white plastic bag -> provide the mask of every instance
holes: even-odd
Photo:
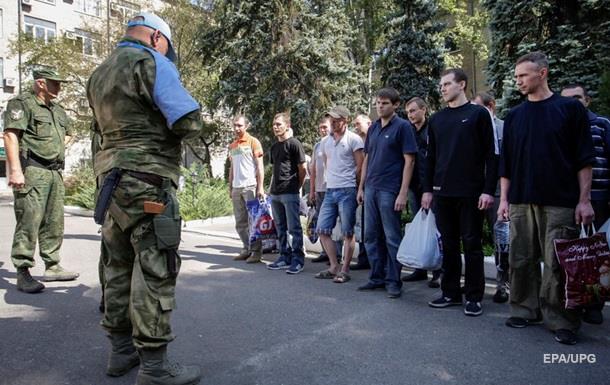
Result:
[[[442,254],[440,244],[440,235],[437,229],[434,215],[431,210],[420,209],[409,226],[405,230],[405,234],[398,249],[397,258],[400,263],[406,266],[413,268],[429,270],[436,270],[441,268],[442,262]]]

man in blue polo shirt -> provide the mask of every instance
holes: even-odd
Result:
[[[368,282],[358,290],[372,290],[385,287],[390,298],[400,298],[402,283],[400,279],[401,265],[396,259],[398,247],[402,237],[400,215],[407,205],[408,188],[412,175],[417,147],[411,123],[395,115],[400,102],[399,93],[394,88],[383,88],[377,93],[376,110],[379,118],[369,129],[364,148],[365,154],[358,194],[358,203],[364,203],[365,217],[365,227],[364,241],[371,268]],[[385,245],[387,252],[381,252]],[[363,188],[366,184],[366,194]],[[379,243],[385,242],[384,246]]]

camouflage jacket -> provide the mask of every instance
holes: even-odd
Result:
[[[115,168],[151,173],[170,178],[177,184],[180,173],[181,149],[181,140],[197,136],[201,130],[201,120],[199,111],[194,111],[179,119],[171,128],[167,126],[167,121],[154,102],[153,96],[156,72],[155,60],[150,53],[142,49],[130,47],[118,47],[111,54],[92,74],[87,84],[87,96],[94,115],[92,130],[95,175],[99,176]],[[122,39],[144,45],[145,43],[129,38]]]
[[[71,135],[70,121],[65,111],[59,104],[51,102],[49,106],[35,96],[33,92],[25,92],[15,97],[8,102],[5,114],[5,129],[12,129],[17,130],[21,133],[19,141],[20,154],[26,157],[28,150],[37,156],[49,161],[63,161],[65,157],[65,137]]]

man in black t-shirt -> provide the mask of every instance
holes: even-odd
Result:
[[[579,233],[577,224],[591,224],[594,214],[591,202],[592,165],[595,157],[586,110],[578,101],[555,94],[548,87],[548,60],[542,52],[534,52],[518,58],[515,69],[515,77],[520,91],[528,99],[511,110],[505,120],[500,166],[501,186],[501,199],[497,217],[510,218],[510,246],[509,250],[510,280],[510,318],[505,322],[508,327],[520,328],[544,322],[549,329],[555,332],[555,339],[562,344],[575,344],[580,322],[579,311],[565,309],[564,286],[560,267],[555,255],[553,240],[578,238]],[[544,261],[544,271],[541,277],[539,260]]]
[[[442,96],[448,106],[432,116],[429,123],[429,140],[426,171],[424,177],[422,202],[421,206],[426,209],[430,209],[434,192],[436,222],[441,235],[443,250],[443,274],[441,282],[442,296],[428,303],[430,307],[443,308],[462,304],[462,294],[460,286],[462,267],[462,259],[460,249],[460,240],[463,247],[465,266],[465,298],[464,313],[468,316],[478,316],[482,314],[481,303],[485,289],[484,258],[482,247],[483,212],[493,205],[497,179],[497,158],[495,148],[493,128],[490,113],[483,107],[470,103],[466,97],[467,76],[462,69],[448,69],[443,73],[440,83]]]
[[[297,274],[303,269],[304,263],[303,234],[299,216],[300,200],[299,192],[304,182],[306,174],[306,161],[304,148],[298,139],[292,137],[292,131],[290,125],[290,115],[286,113],[279,113],[274,117],[273,126],[274,134],[278,140],[271,148],[272,178],[270,190],[271,206],[280,244],[280,256],[275,262],[267,266],[271,270],[287,269],[287,274]],[[288,232],[292,238],[291,244],[288,243]]]

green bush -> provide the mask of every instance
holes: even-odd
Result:
[[[183,188],[178,193],[178,197],[180,205],[180,212],[184,220],[204,219],[229,215],[232,213],[232,205],[227,184],[224,180],[216,178],[209,177],[201,165],[194,164],[188,169],[181,170],[185,180]]]
[[[65,201],[67,205],[73,205],[82,207],[88,209],[94,209],[94,204],[96,185],[94,173],[90,160],[83,160],[71,170],[71,175],[67,176],[64,181],[65,189]]]

